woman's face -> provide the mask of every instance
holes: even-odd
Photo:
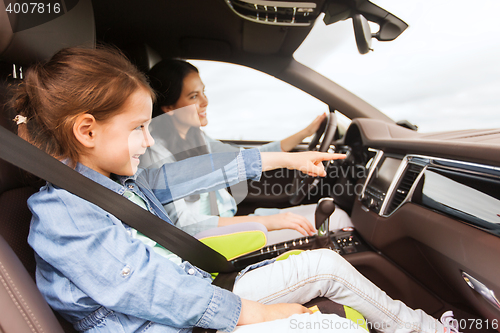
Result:
[[[208,124],[206,112],[208,104],[208,100],[204,92],[205,87],[198,73],[196,72],[191,72],[184,78],[182,92],[177,102],[172,106],[166,107],[168,112],[171,116],[173,116],[177,124],[183,126],[205,126]],[[194,105],[196,110],[192,110]]]

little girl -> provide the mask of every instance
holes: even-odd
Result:
[[[239,275],[232,292],[214,286],[210,275],[173,254],[162,255],[132,236],[134,230],[101,208],[47,182],[28,202],[33,215],[28,241],[35,251],[37,265],[36,278],[38,287],[48,303],[78,330],[92,333],[139,332],[189,332],[196,326],[224,331],[253,332],[257,330],[264,332],[322,332],[341,327],[343,332],[365,332],[360,328],[339,316],[314,313],[300,305],[318,296],[323,296],[354,308],[386,332],[445,332],[443,325],[420,310],[412,310],[402,303],[391,299],[352,267],[340,256],[329,250],[308,251],[279,262],[266,261],[244,269]],[[262,171],[282,167],[300,169],[312,175],[325,175],[321,161],[342,157],[336,154],[306,153],[262,153],[254,149],[233,153],[200,156],[164,166],[156,170],[138,170],[139,158],[154,143],[148,131],[154,95],[144,76],[118,52],[104,48],[96,49],[62,49],[49,62],[30,69],[13,100],[15,109],[24,121],[19,128],[23,137],[84,175],[121,195],[127,196],[167,222],[171,223],[161,205],[187,195],[230,185],[246,179],[258,179]]]

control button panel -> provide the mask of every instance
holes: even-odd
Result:
[[[236,267],[242,268],[254,263],[264,260],[274,258],[290,250],[309,250],[318,247],[316,243],[316,236],[307,236],[272,245],[266,246],[261,249],[240,257],[232,261]],[[368,250],[368,248],[353,228],[349,228],[354,230],[351,230],[330,232],[331,245],[331,249],[341,255],[347,255]]]
[[[335,242],[342,251],[343,253],[347,254],[354,253],[358,252],[357,247],[361,245],[361,244],[353,234],[350,235],[347,235],[343,236],[335,237]]]
[[[385,198],[385,193],[375,188],[368,186],[365,190],[363,197],[361,198],[361,202],[367,207],[378,214],[379,213]]]

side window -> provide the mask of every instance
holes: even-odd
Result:
[[[308,125],[317,116],[328,111],[328,105],[306,93],[276,78],[250,68],[232,64],[208,61],[189,61],[199,69],[200,76],[206,87],[205,91],[209,102],[207,110],[208,125],[202,129],[213,138],[227,140],[246,140],[269,141],[280,140],[299,131]]]

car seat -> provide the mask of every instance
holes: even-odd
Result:
[[[38,181],[5,161],[0,160],[0,282],[0,331],[7,333],[36,332],[76,332],[70,324],[59,318],[64,326],[64,329],[38,290],[34,282],[36,264],[33,252],[26,240],[29,230],[31,215],[26,202],[30,195],[37,191]],[[0,125],[15,131],[13,118],[5,105],[5,101],[8,97],[8,85],[15,84],[16,80],[12,78],[12,65],[0,64],[0,75],[2,79],[0,85]]]
[[[27,243],[31,214],[26,203],[29,196],[38,190],[40,182],[36,179],[8,163],[0,159],[0,311],[0,331],[7,333],[38,332],[71,333],[76,332],[71,324],[54,314],[38,290],[34,282],[36,266],[33,251]],[[82,44],[95,45],[95,31],[91,0],[81,0],[66,8],[66,12],[57,17],[51,16],[41,17],[36,26],[25,26],[30,22],[20,19],[20,14],[6,12],[4,2],[0,2],[0,125],[16,132],[16,125],[12,120],[14,116],[9,111],[5,103],[9,99],[8,86],[17,83],[17,77],[22,76],[22,68],[12,64],[26,65],[39,60],[47,59],[63,45],[69,46]]]

